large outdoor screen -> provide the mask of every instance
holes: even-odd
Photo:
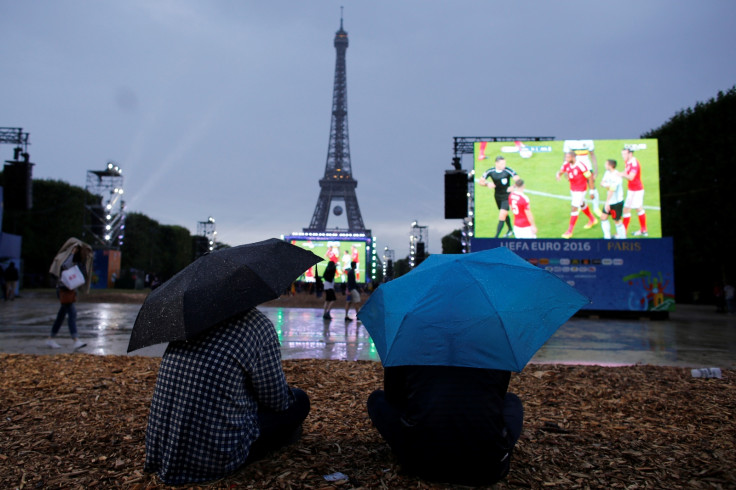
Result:
[[[307,282],[315,282],[316,273],[321,277],[329,261],[335,262],[337,270],[335,278],[335,284],[347,283],[347,271],[352,261],[356,262],[356,281],[360,283],[366,283],[366,242],[353,240],[327,240],[305,239],[295,239],[286,237],[290,243],[311,251],[325,260],[312,267],[298,279]]]
[[[564,140],[550,141],[476,142],[474,150],[474,233],[476,238],[498,238],[511,237],[505,224],[497,236],[501,214],[493,188],[482,184],[491,181],[494,173],[501,174],[496,163],[497,157],[503,157],[507,169],[511,169],[526,184],[523,193],[527,196],[537,229],[536,238],[604,238],[599,212],[605,203],[608,190],[601,185],[606,169],[606,160],[616,160],[616,172],[626,172],[627,168],[635,168],[633,157],[640,166],[640,179],[644,189],[641,207],[630,207],[626,234],[628,238],[661,238],[661,220],[657,139],[633,139],[628,140]],[[585,190],[585,205],[579,205],[577,218],[573,220],[571,182],[566,171],[557,176],[569,152],[574,152],[574,162],[578,168],[585,166],[595,177],[594,187],[599,198],[595,205],[589,189]],[[629,190],[629,181],[625,179],[621,183],[624,200]],[[616,234],[615,223],[611,220],[610,227],[615,238]],[[585,208],[595,218],[591,221]],[[573,221],[572,234],[567,236],[569,230]],[[513,209],[508,216],[513,221]],[[628,158],[630,167],[623,158]],[[513,184],[513,178],[506,183]]]

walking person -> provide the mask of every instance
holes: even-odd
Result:
[[[336,299],[334,283],[336,272],[336,267],[335,262],[329,260],[322,277],[324,281],[324,287],[325,299],[323,315],[323,319],[331,319],[330,311]]]
[[[46,344],[50,349],[57,349],[62,347],[55,339],[65,318],[67,318],[69,330],[73,343],[73,349],[77,350],[87,345],[78,338],[76,319],[77,315],[75,304],[77,297],[77,288],[68,288],[61,280],[63,271],[78,267],[84,277],[83,287],[89,288],[93,257],[91,247],[85,243],[71,237],[64,245],[55,258],[49,271],[58,277],[57,290],[57,296],[60,302],[60,307]]]
[[[350,308],[353,307],[357,318],[358,310],[358,305],[361,301],[361,297],[357,287],[356,278],[356,262],[351,262],[351,266],[347,271],[347,292],[345,312],[345,321],[351,321],[352,319],[349,315]]]
[[[5,300],[15,300],[15,293],[19,276],[18,270],[15,266],[15,264],[11,261],[3,273],[4,277],[5,285]]]
[[[6,285],[4,277],[4,270],[1,264],[0,266],[0,293],[2,296],[3,300],[7,300],[6,291],[5,287]]]
[[[323,281],[319,273],[318,268],[315,264],[315,284],[314,291],[315,295],[317,298],[321,298],[323,294],[324,290],[324,286]]]
[[[736,291],[734,287],[731,282],[727,281],[723,289],[724,295],[725,304],[725,308],[727,313],[733,315],[736,311]]]

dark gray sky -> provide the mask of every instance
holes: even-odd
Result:
[[[350,43],[347,53],[348,111],[352,165],[364,222],[378,238],[379,251],[389,245],[400,258],[408,254],[411,221],[429,226],[429,251],[441,252],[440,238],[459,226],[459,220],[444,220],[443,174],[451,165],[453,136],[553,136],[559,139],[633,139],[665,122],[676,113],[735,85],[736,3],[731,0],[563,1],[323,1],[319,2],[289,1],[23,1],[0,0],[0,126],[21,127],[30,134],[34,178],[60,179],[84,188],[87,170],[102,170],[110,159],[123,168],[128,211],[141,212],[164,224],[182,225],[196,233],[197,222],[215,217],[219,240],[235,245],[299,231],[309,225],[324,172],[329,135],[335,62],[334,35],[339,26],[341,4]],[[1,146],[0,159],[12,159],[12,145]],[[347,226],[344,221],[331,217],[329,226]],[[473,161],[465,156],[463,166],[469,169]]]

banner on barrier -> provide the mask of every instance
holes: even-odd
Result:
[[[477,251],[498,247],[505,247],[532,263],[553,273],[590,298],[592,302],[582,309],[595,310],[638,311],[675,311],[675,288],[673,258],[673,243],[670,237],[655,239],[603,240],[599,239],[581,240],[542,239],[532,240],[510,239],[472,239],[472,250]]]

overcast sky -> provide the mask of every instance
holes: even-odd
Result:
[[[665,122],[678,111],[736,85],[736,64],[734,60],[736,4],[733,0],[501,1],[236,1],[76,0],[22,1],[0,0],[0,127],[21,127],[30,134],[34,178],[59,179],[84,188],[88,170],[102,170],[111,159],[123,168],[128,212],[141,212],[163,224],[181,225],[196,233],[198,222],[214,216],[220,241],[234,245],[300,231],[309,225],[319,194],[319,180],[324,174],[329,136],[335,64],[334,36],[340,25],[340,6],[344,6],[344,25],[350,44],[347,53],[348,113],[352,167],[364,223],[378,238],[379,251],[389,245],[399,258],[408,254],[411,221],[429,226],[429,251],[441,252],[441,237],[459,227],[460,220],[444,220],[443,175],[451,166],[453,136],[545,136],[602,139],[635,138]],[[12,159],[12,145],[1,145],[0,160]],[[328,226],[347,226],[341,222],[332,215]],[[462,167],[472,168],[472,157],[465,156]]]

